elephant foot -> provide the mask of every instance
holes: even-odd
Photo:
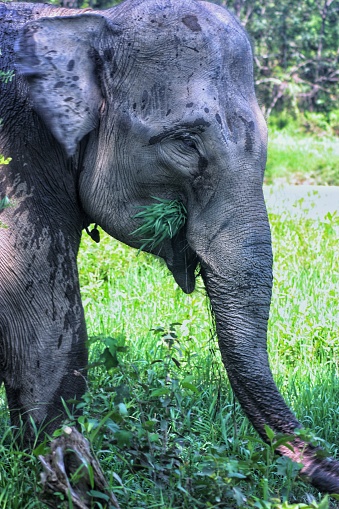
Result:
[[[41,475],[41,481],[44,487],[43,496],[43,502],[51,508],[56,508],[58,503],[55,493],[63,494],[66,501],[72,501],[74,509],[89,509],[96,500],[104,507],[112,507],[120,509],[119,503],[113,493],[111,492],[97,461],[91,452],[88,440],[83,437],[75,428],[65,427],[63,435],[52,441],[51,446],[51,452],[45,456],[38,456],[43,466],[43,472]]]

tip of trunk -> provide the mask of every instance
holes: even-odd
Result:
[[[304,450],[301,453],[301,462],[303,465],[301,472],[301,476],[305,478],[317,489],[322,492],[326,492],[330,494],[339,494],[339,462],[330,457],[326,457],[323,449],[309,445],[303,445]]]

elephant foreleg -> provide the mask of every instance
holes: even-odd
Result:
[[[48,434],[56,429],[65,415],[65,405],[69,406],[69,402],[80,398],[86,389],[85,371],[87,363],[87,353],[84,340],[70,336],[64,339],[65,345],[60,344],[60,340],[46,348],[33,347],[29,349],[29,356],[26,354],[24,363],[17,364],[16,374],[5,377],[5,384],[8,403],[10,411],[12,424],[17,427],[24,425],[24,442],[30,444],[36,440],[33,422],[38,431],[42,430]]]

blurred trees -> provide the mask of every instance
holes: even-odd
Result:
[[[339,78],[339,0],[281,0],[277,2],[273,0],[215,0],[215,2],[226,7],[238,16],[252,38],[255,50],[256,76],[259,99],[264,110],[268,116],[273,109],[293,109],[297,112],[301,110],[328,113],[339,106],[339,92],[338,88]]]

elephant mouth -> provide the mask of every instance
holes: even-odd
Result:
[[[172,273],[176,282],[185,293],[189,294],[193,292],[195,288],[195,273],[199,260],[196,254],[189,245],[185,234],[185,230],[184,228],[179,231],[177,235],[171,239],[171,247],[172,247],[170,255],[165,257],[167,266]]]

